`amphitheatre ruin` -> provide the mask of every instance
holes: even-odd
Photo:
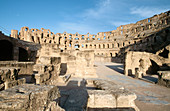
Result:
[[[170,31],[170,11],[169,11],[155,15],[149,18],[129,24],[120,26],[115,30],[104,32],[99,32],[95,35],[90,33],[84,34],[75,33],[75,34],[65,32],[55,34],[48,29],[43,28],[39,29],[30,28],[26,26],[22,27],[20,31],[16,30],[11,30],[11,35],[8,36],[0,32],[0,111],[81,111],[152,111],[168,111],[170,108]]]

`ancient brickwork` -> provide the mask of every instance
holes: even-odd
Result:
[[[122,25],[115,30],[107,32],[100,32],[95,35],[93,34],[88,33],[84,35],[77,33],[73,34],[65,32],[63,33],[57,33],[55,34],[48,29],[45,29],[41,28],[41,30],[35,29],[30,29],[27,27],[22,27],[19,35],[15,35],[17,34],[17,30],[12,30],[11,32],[11,36],[15,38],[20,38],[18,39],[41,44],[46,43],[56,44],[60,44],[59,45],[60,50],[77,50],[75,49],[82,50],[94,50],[95,55],[97,55],[107,57],[113,57],[118,56],[118,54],[121,48],[135,44],[140,43],[144,44],[145,40],[151,43],[153,38],[148,38],[149,35],[153,33],[169,26],[170,26],[170,19],[169,12],[165,12],[143,20],[139,21],[134,24]]]
[[[58,102],[57,100],[60,96],[58,88],[55,86],[50,86],[44,85],[38,86],[40,85],[24,84],[26,85],[16,86],[0,92],[0,99],[1,97],[0,104],[0,110],[7,111],[43,111],[64,111],[63,109],[58,106]]]
[[[0,67],[0,90],[2,90],[10,88],[14,86],[24,84],[25,82],[25,78],[21,79],[18,79],[18,73],[20,69],[16,67]]]

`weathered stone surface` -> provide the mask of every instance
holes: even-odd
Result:
[[[159,73],[158,78],[158,83],[159,85],[163,85],[170,88],[170,71],[158,71],[158,75]]]
[[[135,75],[135,68],[139,68],[139,72],[143,74],[144,75],[146,75],[146,73],[152,74],[156,73],[159,69],[159,67],[154,66],[155,64],[154,65],[152,61],[154,61],[155,62],[157,66],[162,66],[165,62],[166,59],[162,57],[151,53],[143,52],[133,52],[131,51],[127,53],[125,59],[125,71],[124,69],[125,75]],[[144,62],[141,62],[142,61]]]
[[[24,85],[16,86],[0,92],[0,109],[3,110],[7,111],[9,110],[14,111],[19,110],[17,111],[21,110],[34,111],[39,111],[41,110],[48,111],[51,109],[51,111],[55,111],[53,110],[52,109],[60,109],[57,111],[63,111],[58,105],[57,100],[60,96],[58,89],[56,86],[48,86],[42,85],[42,86],[27,84]]]
[[[61,91],[61,94],[62,98],[60,98],[60,106],[62,107],[67,111],[82,111],[86,109],[88,98],[88,94],[86,89],[82,88],[75,88],[77,89],[73,89],[65,91]]]
[[[25,62],[11,61],[0,61],[0,67],[15,67],[20,69],[19,73],[17,74],[19,75],[23,74],[28,75],[32,75],[33,71],[33,68],[32,68],[34,64],[34,62]]]
[[[113,94],[109,92],[104,90],[88,90],[89,97],[87,106],[91,108],[107,108],[105,107],[110,108],[116,108],[116,100],[115,96],[111,95]]]
[[[26,78],[18,79],[18,74],[20,70],[20,68],[12,67],[0,67],[0,83],[1,85],[0,90],[7,89],[17,85],[25,84],[26,80],[24,79]]]
[[[41,56],[37,62],[38,63],[34,65],[34,71],[38,72],[34,75],[34,76],[36,80],[36,84],[56,84],[57,82],[58,77],[60,73],[60,66],[61,58],[59,57],[53,57]]]
[[[94,84],[98,89],[102,89],[100,90],[90,90],[88,91],[89,97],[88,103],[89,102],[87,107],[94,108],[126,108],[130,107],[136,109],[134,110],[138,110],[138,109],[135,104],[134,101],[137,97],[134,93],[132,93],[129,91],[123,88],[122,86],[118,85],[111,81],[101,80],[94,80]]]

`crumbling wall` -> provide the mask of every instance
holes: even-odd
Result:
[[[60,96],[59,90],[58,90],[57,86],[53,86],[41,85],[42,86],[30,84],[26,84],[24,85],[16,86],[0,92],[0,109],[4,111],[19,111],[23,110],[32,111],[64,111],[63,109],[58,106],[58,99]]]
[[[124,71],[125,75],[135,75],[135,69],[138,68],[143,75],[146,75],[147,73],[151,74],[156,74],[157,72],[155,71],[158,71],[160,66],[162,66],[165,62],[166,59],[155,54],[144,52],[136,52],[131,51],[127,52],[127,53],[125,57],[125,68],[124,68],[125,70]],[[153,72],[154,70],[154,73]]]
[[[94,50],[96,56],[103,56],[103,58],[108,57],[113,58],[111,57],[116,57],[120,55],[124,52],[120,49],[125,48],[125,50],[129,50],[129,49],[141,51],[146,50],[152,51],[152,47],[153,47],[151,43],[154,41],[155,36],[149,37],[151,35],[161,30],[170,26],[170,20],[169,11],[162,13],[146,19],[142,20],[132,24],[122,25],[120,26],[115,30],[110,31],[106,32],[100,32],[95,35],[96,34],[91,34],[89,33],[85,34],[81,34],[77,33],[73,34],[65,32],[61,33],[57,33],[55,34],[48,29],[41,28],[40,30],[38,29],[30,29],[27,27],[22,27],[20,32],[21,33],[17,35],[17,31],[12,29],[11,34],[12,37],[27,41],[42,44],[46,43],[53,44],[57,44],[61,51],[74,50],[83,50],[81,51],[88,50]],[[144,48],[143,49],[140,47],[144,46]],[[146,48],[146,44],[148,44],[147,46]]]
[[[24,78],[22,79],[18,79],[18,73],[20,69],[16,67],[0,67],[0,90],[2,90],[10,88],[14,86],[24,84],[26,82]]]
[[[97,77],[96,72],[96,70],[94,66],[94,51],[80,51],[76,50],[78,51],[70,51],[67,53],[60,53],[61,61],[61,65],[62,63],[65,70],[66,68],[66,71],[61,71],[62,74],[60,75],[67,74],[72,74],[72,76],[79,77],[87,78],[90,77]]]
[[[98,89],[99,90],[88,90],[88,93],[89,95],[87,107],[90,109],[100,109],[104,108],[115,109],[119,109],[119,108],[123,110],[123,108],[132,108],[136,111],[140,111],[139,110],[135,104],[134,100],[138,97],[133,93],[129,91],[123,87],[119,85],[118,85],[111,81],[101,80],[94,80],[93,83]]]
[[[3,55],[5,56],[2,56],[2,59],[0,55],[0,60],[5,61],[10,61],[12,60],[25,62],[26,61],[33,61],[34,63],[36,55],[37,54],[37,50],[39,50],[40,46],[39,44],[32,43],[28,43],[28,42],[16,39],[14,36],[14,38],[4,35],[1,31],[0,33],[0,45],[2,45],[0,49],[1,53],[1,55]],[[25,57],[25,59],[22,59],[20,60],[21,57],[19,56]],[[7,56],[11,55],[11,57],[10,58]],[[11,49],[8,48],[11,46]],[[23,52],[24,50],[24,54]]]

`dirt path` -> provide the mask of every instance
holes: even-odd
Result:
[[[100,78],[109,80],[113,80],[116,83],[123,86],[133,92],[136,93],[137,97],[137,98],[135,101],[136,104],[141,111],[170,111],[170,88],[168,88],[151,83],[145,81],[132,78],[133,77],[125,76],[123,73],[123,66],[122,64],[114,63],[102,63],[96,62],[95,65],[97,65],[97,74],[99,77]]]

